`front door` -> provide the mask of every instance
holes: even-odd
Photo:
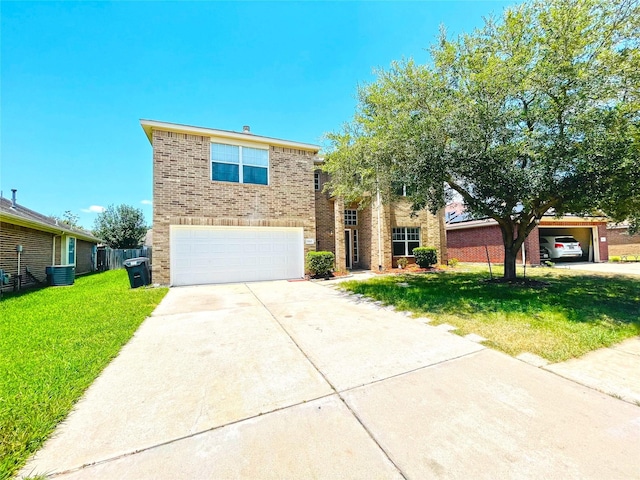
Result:
[[[352,259],[351,236],[351,230],[346,228],[345,233],[345,252],[346,268],[351,270],[352,266]]]

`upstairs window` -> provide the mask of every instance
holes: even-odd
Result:
[[[211,176],[212,180],[240,183],[268,185],[269,155],[268,150],[224,144],[211,143],[211,153],[212,171]]]
[[[319,191],[320,189],[320,173],[318,172],[314,172],[314,189],[315,191]]]
[[[347,226],[356,226],[357,224],[357,210],[356,210],[346,209],[348,210],[344,210],[344,225]]]
[[[393,255],[396,256],[413,256],[413,249],[420,246],[420,228],[408,227],[398,227],[392,229]]]

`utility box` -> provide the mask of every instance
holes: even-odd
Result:
[[[151,283],[151,275],[149,261],[149,257],[137,257],[124,261],[124,266],[128,273],[131,288],[137,288],[141,286],[148,285]]]
[[[75,267],[71,265],[55,265],[53,266],[47,266],[45,271],[46,271],[47,282],[49,286],[62,286],[73,285],[75,280]]]

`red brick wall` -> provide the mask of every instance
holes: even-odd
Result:
[[[501,263],[504,261],[504,250],[501,231],[497,225],[490,225],[472,228],[451,230],[447,230],[447,241],[448,259],[454,258],[462,262],[487,262],[487,257],[486,252],[488,248],[490,262]]]
[[[491,262],[504,263],[504,250],[501,231],[498,225],[488,225],[462,229],[447,230],[447,245],[449,258],[456,258],[463,262],[487,262],[485,244],[488,249]],[[606,223],[566,221],[567,222],[543,222],[531,232],[525,241],[525,247],[526,263],[533,265],[540,265],[539,246],[539,227],[554,228],[573,227],[592,228],[597,225],[600,261],[607,261],[609,253],[608,242],[600,242],[600,237],[607,237]],[[521,259],[521,251],[516,258]]]
[[[487,262],[487,249],[490,260],[493,263],[504,263],[504,248],[501,230],[497,224],[464,229],[451,230],[447,231],[447,247],[449,259],[455,258],[463,262]],[[536,227],[527,238],[524,243],[526,263],[533,265],[540,265],[538,228]],[[521,262],[522,254],[521,249],[517,255],[517,259]]]

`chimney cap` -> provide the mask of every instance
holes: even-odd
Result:
[[[250,133],[250,126],[248,125],[244,125],[243,128],[243,133]]]

